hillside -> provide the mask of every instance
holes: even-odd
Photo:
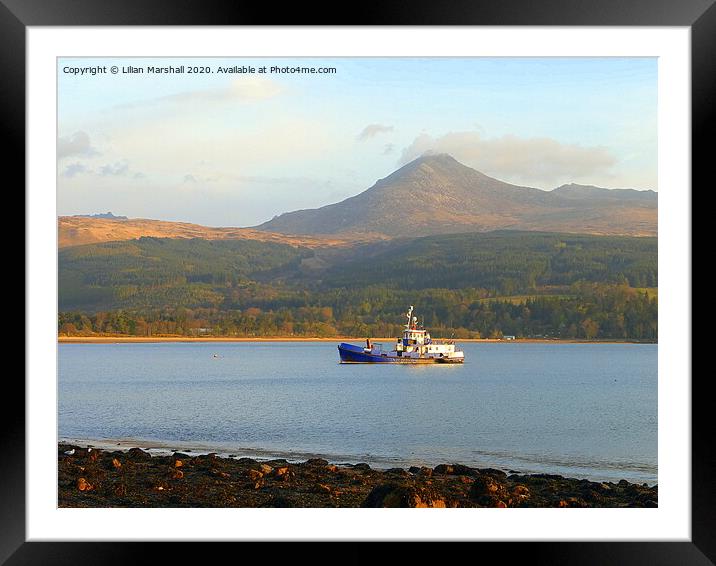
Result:
[[[196,238],[208,240],[250,240],[310,247],[351,244],[355,242],[355,238],[298,236],[274,233],[249,228],[207,227],[190,223],[165,221],[146,219],[124,219],[120,217],[111,218],[95,216],[60,216],[58,220],[58,247],[60,248],[114,241],[134,240],[143,237],[187,239]],[[363,237],[365,242],[376,238]]]
[[[96,244],[62,249],[59,254],[59,309],[78,308],[106,309],[128,307],[192,307],[213,305],[236,308],[254,306],[245,289],[262,287],[276,298],[281,292],[299,293],[335,289],[381,288],[405,290],[481,288],[488,295],[543,292],[546,288],[565,287],[580,281],[600,283],[625,283],[633,287],[657,287],[657,242],[655,238],[612,237],[506,231],[489,233],[447,235],[414,239],[400,239],[339,249],[316,249],[248,240],[220,240],[143,238],[131,241]]]
[[[290,234],[323,235],[376,234],[407,237],[504,229],[618,235],[652,236],[657,234],[657,195],[652,191],[612,190],[576,185],[566,185],[552,191],[517,186],[494,179],[460,163],[447,154],[420,157],[380,180],[367,190],[344,201],[319,208],[286,213],[256,227],[260,230]]]
[[[161,334],[232,336],[396,336],[407,305],[414,304],[436,336],[480,337],[502,335],[655,340],[657,335],[657,238],[612,237],[507,231],[394,240],[348,247],[302,247],[259,241],[145,238],[64,248],[59,253],[59,332],[64,335],[123,334],[146,336]]]
[[[541,288],[568,286],[580,281],[603,283],[624,282],[632,287],[654,287],[658,286],[657,239],[649,237],[600,236],[510,231],[499,231],[486,233],[458,234],[399,240],[356,247],[346,256],[320,273],[322,284],[332,287],[356,288],[377,285],[395,289],[462,288],[477,287],[487,289],[493,294],[529,293]]]

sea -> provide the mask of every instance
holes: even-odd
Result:
[[[521,473],[546,473],[593,480],[657,484],[657,344],[623,344],[475,342],[461,344],[467,361],[461,365],[339,364],[337,342],[261,342],[58,344],[58,439],[120,449],[138,446],[157,452],[177,451],[296,461],[318,456],[336,464],[365,462],[377,468],[420,466],[455,463]]]

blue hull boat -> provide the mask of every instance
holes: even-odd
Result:
[[[366,339],[366,346],[362,347],[344,342],[338,345],[339,354],[341,363],[379,363],[422,364],[430,363],[449,364],[464,363],[464,353],[456,347],[452,340],[445,341],[433,340],[428,332],[417,324],[417,317],[412,316],[414,306],[410,306],[402,338],[398,338],[393,349],[387,351],[383,349],[382,344],[372,343],[370,339]]]
[[[399,363],[401,358],[393,357],[389,357],[387,353],[379,354],[374,354],[366,353],[364,348],[347,343],[341,343],[338,347],[341,363]]]

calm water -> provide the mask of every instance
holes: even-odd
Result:
[[[657,481],[657,345],[463,343],[467,363],[457,366],[339,365],[336,343],[60,344],[59,349],[59,437],[65,439],[148,441],[150,446],[302,460],[315,454],[335,462],[369,462],[382,467],[458,462],[474,466],[551,473],[602,480]]]

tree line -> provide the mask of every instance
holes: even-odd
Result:
[[[524,338],[601,339],[656,341],[658,336],[657,299],[646,292],[623,285],[584,283],[572,287],[572,295],[526,297],[516,300],[480,300],[472,290],[431,289],[413,293],[377,287],[355,291],[344,290],[304,296],[302,306],[291,306],[278,299],[256,301],[262,306],[226,309],[213,307],[152,309],[146,310],[125,309],[87,313],[72,311],[59,313],[58,332],[62,335],[104,335],[159,336],[163,335],[245,337],[291,336],[300,337],[395,337],[401,333],[404,314],[409,304],[415,305],[419,319],[435,337],[478,338],[498,338],[508,335]]]

